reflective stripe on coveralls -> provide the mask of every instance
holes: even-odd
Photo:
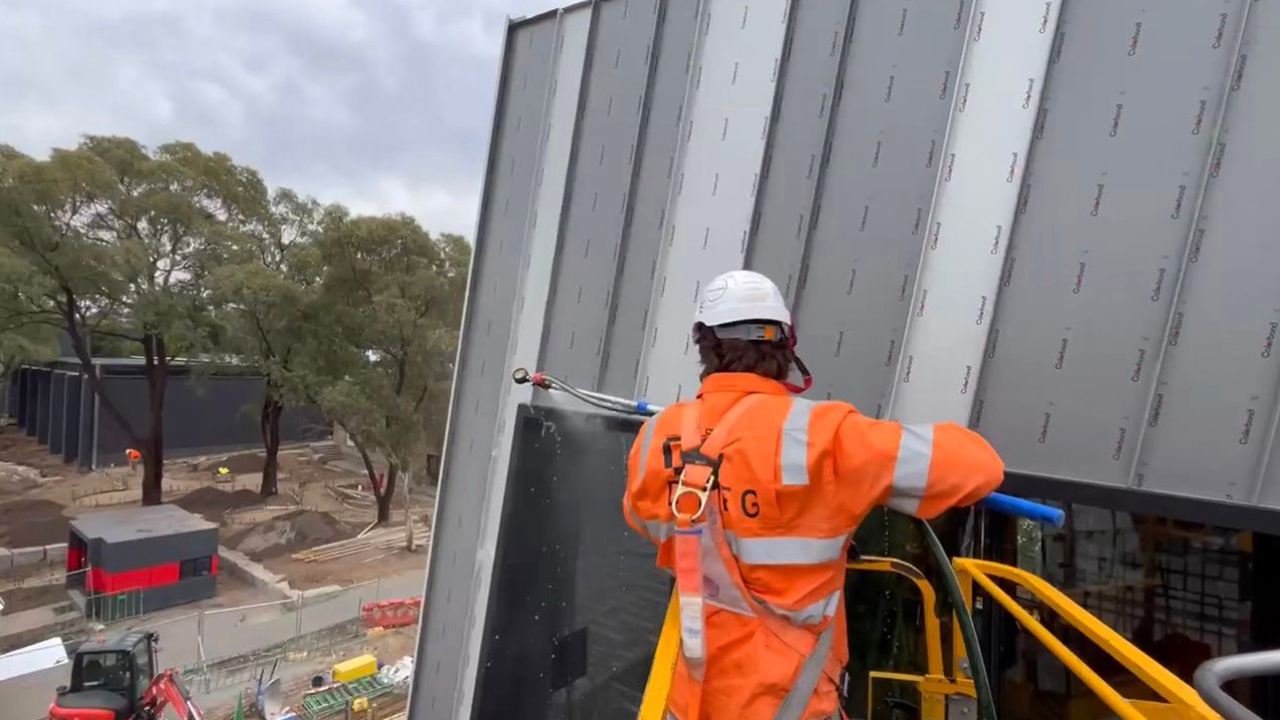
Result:
[[[914,517],[925,494],[933,451],[933,426],[929,424],[903,425],[893,480],[892,493],[888,506]],[[809,424],[813,408],[817,403],[794,397],[783,427],[780,459],[782,484],[786,486],[803,486],[809,484],[808,468]],[[744,562],[753,563],[758,561],[744,559]]]
[[[707,532],[695,545],[704,576],[699,603],[707,610],[705,688],[707,695],[702,720],[773,720],[826,626],[835,626],[828,664],[830,682],[819,677],[801,718],[827,717],[838,712],[838,678],[848,654],[843,629],[844,552],[846,539],[876,505],[889,505],[927,519],[953,506],[970,504],[997,487],[1004,465],[989,444],[969,429],[950,423],[916,427],[863,416],[852,405],[838,401],[808,402],[792,397],[781,383],[750,373],[718,373],[705,378],[695,401],[680,402],[653,418],[638,433],[628,458],[628,491],[623,500],[625,517],[634,530],[658,545],[658,567],[673,570],[676,539],[670,499],[675,480],[671,461],[702,443],[704,455],[721,458],[721,483],[706,508],[716,514],[723,545]],[[694,427],[692,442],[683,442],[685,420],[695,414],[704,425],[722,428],[729,410],[750,397],[757,397],[749,421],[740,422],[719,452]],[[692,720],[694,713],[688,702],[703,684],[679,650],[670,682],[669,711],[678,718]]]
[[[800,720],[831,658],[835,623],[829,623],[807,650],[803,647],[812,635],[795,625],[792,618],[799,619],[799,613],[786,613],[786,618],[751,595],[738,567],[738,561],[747,561],[736,554],[723,527],[718,502],[705,503],[705,519],[698,523],[710,531],[701,533],[702,574],[712,581],[716,595],[704,597],[707,602],[744,615],[754,616],[805,660],[775,716],[775,720]],[[696,448],[711,460],[718,458],[734,422],[746,413],[756,396],[749,396],[732,408],[704,443],[697,443],[700,437],[697,407],[687,410],[681,438],[681,451]],[[820,557],[819,563],[833,560],[829,541],[820,540],[816,545],[805,538],[758,538],[764,548],[774,550],[773,559],[789,559],[793,565],[799,557]],[[834,615],[842,594],[838,591],[819,603],[817,622]],[[697,720],[702,684],[698,682],[697,696],[690,699],[691,720]],[[711,474],[708,491],[719,495],[718,478]],[[841,536],[835,559],[843,552],[847,536]]]

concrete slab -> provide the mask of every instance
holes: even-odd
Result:
[[[12,561],[13,568],[39,564],[44,562],[45,556],[45,546],[37,546],[35,547],[17,548],[11,549]]]
[[[65,563],[68,551],[66,543],[62,543],[45,546],[46,554],[45,559],[47,563],[56,565]]]
[[[8,573],[12,569],[13,565],[12,551],[6,548],[0,548],[0,574]]]
[[[219,545],[219,555],[223,562],[221,568],[259,587],[279,592],[283,598],[292,598],[295,594],[293,590],[288,584],[285,577],[269,570],[260,564],[252,560],[245,554]]]

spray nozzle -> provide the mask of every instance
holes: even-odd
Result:
[[[548,376],[540,372],[530,372],[524,368],[517,368],[512,375],[513,382],[519,385],[531,384],[536,387],[546,390],[551,389],[551,383]]]

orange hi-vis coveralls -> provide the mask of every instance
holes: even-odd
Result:
[[[931,518],[952,507],[972,504],[994,490],[1003,479],[1004,465],[995,450],[975,432],[956,424],[908,425],[865,417],[847,402],[813,402],[792,396],[782,384],[754,374],[720,373],[706,378],[696,400],[675,405],[645,423],[630,453],[624,512],[629,525],[658,546],[657,566],[675,572],[677,523],[671,500],[681,482],[674,467],[696,445],[719,465],[701,520],[709,530],[700,536],[704,632],[702,660],[690,663],[681,651],[668,700],[668,714],[678,720],[812,720],[840,717],[837,685],[849,655],[842,597],[847,551],[854,532],[871,509],[881,504],[917,517]]]

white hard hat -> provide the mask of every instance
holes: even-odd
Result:
[[[721,274],[709,282],[701,297],[695,317],[695,325],[699,323],[712,327],[748,321],[773,321],[791,327],[791,314],[779,289],[770,279],[761,273],[745,270],[736,270]]]

